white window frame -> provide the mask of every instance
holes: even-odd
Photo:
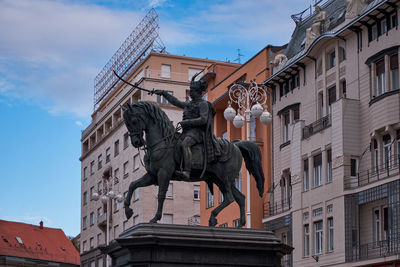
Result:
[[[381,238],[380,231],[381,233],[381,216],[380,207],[375,207],[373,210],[373,240],[376,246],[377,246]]]
[[[161,67],[161,77],[164,78],[171,78],[171,65],[166,64],[162,64]]]
[[[309,190],[310,188],[310,182],[309,163],[309,159],[307,158],[305,158],[302,160],[303,164],[303,190],[304,192]],[[305,162],[307,165],[307,169],[305,169]]]
[[[193,187],[194,195],[193,199],[196,200],[200,200],[200,186],[198,185],[194,185]]]
[[[309,257],[310,255],[310,233],[309,224],[305,224],[303,228],[304,236],[304,245],[303,256],[305,257]]]
[[[392,165],[391,161],[392,157],[392,140],[390,137],[390,141],[387,143],[383,142],[383,152],[382,156],[383,161],[383,165],[386,170],[386,168],[390,169]]]
[[[323,220],[314,222],[314,254],[317,255],[322,254],[323,252]]]
[[[328,242],[327,246],[328,248],[328,252],[333,252],[334,250],[334,222],[333,217],[329,217],[327,220],[327,226],[328,238]]]

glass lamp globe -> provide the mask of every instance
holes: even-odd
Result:
[[[263,108],[261,104],[257,103],[256,104],[252,106],[251,111],[252,116],[256,118],[260,117],[261,116],[263,112]]]
[[[226,109],[225,108],[224,114],[224,118],[229,121],[233,121],[236,114],[236,112],[231,106],[231,105],[230,103]]]
[[[233,125],[237,128],[241,128],[242,127],[244,123],[244,119],[242,115],[238,114],[234,117],[233,121]]]
[[[108,200],[108,197],[104,195],[100,198],[102,200],[100,201],[104,204],[107,204]]]
[[[263,124],[267,124],[271,123],[272,119],[272,115],[266,110],[261,114],[260,120]]]
[[[109,196],[107,197],[114,198],[115,196],[115,195],[114,191],[110,190],[107,195]]]
[[[92,199],[96,201],[99,200],[99,194],[96,192],[95,191],[92,195]]]
[[[122,194],[118,194],[116,197],[116,199],[118,202],[122,202],[124,198],[123,198]]]

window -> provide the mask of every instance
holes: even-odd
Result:
[[[322,60],[320,57],[317,61],[317,76],[318,76],[322,75],[323,70],[322,69]]]
[[[189,68],[188,69],[188,80],[191,81],[193,76],[203,71],[201,69]],[[196,76],[195,80],[198,81],[200,79],[201,75],[200,74]]]
[[[98,157],[98,169],[99,171],[102,167],[102,157],[101,153]]]
[[[161,77],[166,78],[171,78],[171,65],[167,65],[163,64],[161,66]]]
[[[369,37],[369,42],[371,42],[373,40],[377,39],[378,35],[378,27],[376,23],[375,23],[371,26],[370,26],[368,30],[369,34],[368,33]]]
[[[114,144],[114,157],[118,155],[119,153],[119,140],[117,140]]]
[[[94,225],[94,220],[95,222],[94,216],[94,212],[91,212],[90,215],[90,224],[91,226]]]
[[[329,204],[327,207],[327,212],[328,214],[333,212],[333,204]]]
[[[163,214],[161,219],[160,222],[160,223],[169,224],[173,224],[173,214]]]
[[[115,225],[117,226],[114,226],[114,239],[118,238],[119,232],[119,225]]]
[[[82,222],[82,228],[85,229],[87,228],[87,216],[84,216]]]
[[[125,231],[128,227],[128,222],[130,221],[124,221],[123,224],[123,231]]]
[[[323,98],[323,93],[322,91],[318,93],[318,114],[319,118],[322,118],[324,113],[323,108],[324,105],[322,104],[324,103]]]
[[[329,53],[328,56],[328,64],[327,69],[330,69],[336,66],[336,56],[335,51],[333,51]]]
[[[332,252],[334,249],[334,222],[332,217],[327,219],[328,233],[328,252]]]
[[[309,257],[310,253],[310,239],[309,224],[305,224],[304,227],[304,257]]]
[[[222,192],[220,190],[219,195],[219,203],[222,203],[224,200],[224,196]]]
[[[392,90],[396,90],[400,88],[399,85],[399,69],[398,54],[396,54],[390,56],[390,73],[389,77],[390,83],[390,89]]]
[[[328,113],[331,114],[331,106],[336,100],[336,86],[334,86],[328,89]]]
[[[97,214],[98,212],[98,217],[101,217],[103,214],[103,209],[101,206],[99,209],[98,207]]]
[[[90,248],[93,248],[94,246],[94,239],[92,236],[90,239]],[[94,263],[93,261],[92,263]],[[93,265],[94,267],[94,264]]]
[[[383,208],[383,239],[386,240],[388,239],[389,229],[389,223],[388,219],[389,220],[388,208],[387,206]]]
[[[397,11],[394,11],[393,13],[389,15],[390,17],[390,28],[392,28],[396,27],[398,23],[397,16]]]
[[[283,143],[288,142],[289,140],[289,130],[290,118],[290,114],[289,112],[285,112],[283,115]]]
[[[168,189],[166,193],[166,198],[173,198],[173,185],[171,182],[168,187]]]
[[[372,144],[371,158],[372,162],[372,172],[374,173],[378,171],[378,165],[379,167],[378,160],[378,148],[376,139],[373,139]]]
[[[167,104],[169,103],[167,99],[162,96],[158,95],[157,96],[157,103],[162,104]],[[173,95],[173,92],[171,91],[166,91],[171,95]]]
[[[373,220],[374,226],[373,224],[374,238],[374,242],[376,242],[380,241],[380,211],[379,207],[373,210]]]
[[[126,161],[123,165],[123,177],[126,178],[129,176],[128,167],[129,161]]]
[[[317,217],[322,215],[323,213],[323,209],[321,208],[316,208],[318,209],[314,209],[313,212],[313,217]]]
[[[95,164],[93,160],[90,164],[90,172],[92,176],[94,173],[94,164]]]
[[[102,236],[100,232],[97,236],[97,242],[98,246],[102,244],[103,244],[103,242],[101,238],[101,237]]]
[[[110,162],[111,152],[110,153],[110,148],[109,146],[106,150],[106,163]]]
[[[241,193],[242,187],[242,180],[241,171],[240,169],[239,174],[235,179],[235,186]]]
[[[87,167],[84,167],[83,172],[83,179],[86,180],[87,178]]]
[[[128,133],[125,133],[124,136],[124,149],[126,149],[129,145],[129,137]]]
[[[140,156],[141,155],[137,154],[133,157],[133,171],[135,171],[139,168],[140,164]]]
[[[308,220],[309,218],[309,212],[307,211],[308,212],[304,212],[303,215],[303,220]]]
[[[342,80],[344,81],[341,81],[340,86],[341,84],[341,98],[346,98],[347,88],[346,80]]]
[[[86,205],[87,203],[87,194],[86,190],[83,194],[83,205]]]
[[[240,219],[237,219],[233,221],[233,227],[238,228],[240,227]]]
[[[140,195],[140,188],[136,188],[134,192],[133,193],[133,200],[136,201],[139,199]]]
[[[90,189],[90,194],[89,197],[91,201],[92,199],[92,198],[94,191],[94,187],[93,185]]]
[[[309,189],[309,164],[308,159],[304,159],[303,162],[303,191],[308,191]]]
[[[344,62],[342,61],[346,60],[346,52],[344,48],[343,47],[339,47],[339,62]]]
[[[114,200],[114,212],[115,212],[119,211],[120,205],[120,204],[116,198]]]
[[[133,221],[133,225],[135,225],[139,224],[139,215],[135,215],[137,216],[134,216]]]
[[[323,222],[321,221],[319,221],[314,223],[314,254],[322,254],[323,246]]]
[[[200,200],[200,187],[199,185],[195,185],[193,186],[194,190],[194,200]]]
[[[391,136],[388,134],[387,134],[383,136],[383,164],[384,168],[390,169],[391,167],[392,152],[391,145]]]
[[[250,139],[251,141],[255,141],[256,139],[256,119],[255,117],[251,117],[250,120]]]
[[[293,120],[294,122],[300,119],[300,113],[298,105],[297,107],[293,109]]]
[[[377,62],[375,66],[376,78],[375,76],[376,84],[376,96],[378,96],[384,93],[385,91],[385,67],[384,60],[381,60]]]
[[[207,187],[206,195],[207,197],[206,208],[208,208],[213,207],[214,203],[214,197],[210,190],[208,186]]]
[[[114,179],[118,180],[119,178],[119,168],[118,168],[114,170]]]
[[[322,185],[322,154],[319,154],[313,157],[314,162],[313,167],[314,165],[314,187],[317,187]]]
[[[87,251],[87,241],[85,240],[84,242],[83,240],[82,249],[84,252]]]
[[[350,160],[350,176],[353,177],[357,177],[358,169],[358,159],[352,158]]]
[[[333,175],[332,172],[332,153],[331,149],[328,149],[327,152],[327,183],[332,182]]]

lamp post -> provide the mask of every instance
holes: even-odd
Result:
[[[250,84],[236,83],[229,88],[229,96],[230,100],[227,107],[224,112],[224,116],[226,120],[231,121],[236,128],[240,128],[244,125],[244,121],[246,121],[246,140],[250,141],[250,127],[251,117],[260,118],[260,120],[264,125],[268,124],[272,121],[272,117],[266,108],[262,107],[266,104],[267,98],[267,92],[253,80],[251,80]],[[247,192],[246,196],[247,202],[247,228],[251,228],[250,194],[250,175],[247,170]],[[237,112],[230,105],[235,102],[238,106]],[[244,111],[245,118],[241,114]]]
[[[117,193],[117,195],[113,190],[113,183],[114,185],[112,174],[111,176],[112,171],[111,167],[103,173],[103,189],[101,193],[95,192],[92,195],[92,199],[96,201],[100,200],[102,203],[106,205],[106,214],[105,212],[107,224],[106,225],[106,244],[108,247],[110,240],[110,217],[109,219],[110,211],[110,202],[114,199],[120,203],[124,200],[124,198],[121,193]],[[109,264],[110,259],[108,255],[106,257],[106,267],[110,266],[110,262]]]

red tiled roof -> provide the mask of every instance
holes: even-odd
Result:
[[[80,257],[79,253],[75,248],[70,240],[66,236],[64,232],[60,229],[44,227],[28,224],[23,223],[0,220],[0,255],[3,255],[42,260],[80,265]],[[22,238],[23,246],[17,241],[16,237]]]

